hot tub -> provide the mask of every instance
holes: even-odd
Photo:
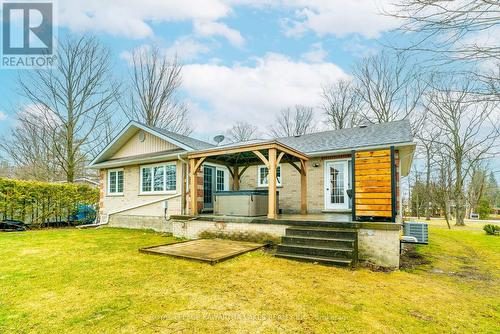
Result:
[[[247,217],[264,216],[268,214],[268,190],[241,190],[239,191],[219,191],[214,193],[214,214],[234,216],[243,216]],[[278,191],[277,194],[277,203],[279,203],[278,196]]]

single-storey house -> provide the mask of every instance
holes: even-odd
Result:
[[[373,262],[378,265],[396,267],[399,263],[399,239],[401,216],[400,178],[409,174],[415,148],[409,122],[405,120],[282,138],[217,145],[132,121],[90,162],[90,168],[100,170],[100,220],[110,226],[151,229],[171,232],[178,237],[197,238],[202,231],[237,232],[262,232],[283,237],[283,245],[278,246],[278,256],[336,264],[352,264],[359,259]]]

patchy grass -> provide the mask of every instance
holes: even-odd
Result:
[[[409,269],[388,273],[374,272],[364,269],[353,271],[275,258],[263,251],[253,252],[214,266],[180,259],[140,254],[138,248],[177,241],[173,238],[158,233],[117,229],[81,230],[50,230],[0,234],[0,332],[69,333],[205,332],[220,333],[291,332],[362,333],[379,332],[389,333],[404,332],[435,333],[452,332],[497,333],[500,329],[500,244],[497,237],[487,236],[481,231],[446,229],[431,226],[429,246],[419,246],[415,251],[427,260]]]

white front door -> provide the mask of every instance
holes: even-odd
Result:
[[[325,163],[325,210],[345,210],[349,209],[349,199],[347,192],[349,182],[348,161],[330,161]]]

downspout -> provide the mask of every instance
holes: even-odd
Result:
[[[153,204],[164,201],[167,201],[175,198],[181,196],[181,194],[175,194],[165,198],[158,199],[144,203],[138,204],[133,206],[120,209],[110,212],[105,215],[105,220],[106,221],[97,223],[77,226],[77,228],[97,227],[101,226],[106,225],[109,223],[109,217],[114,214],[130,210],[137,209],[137,208]]]

